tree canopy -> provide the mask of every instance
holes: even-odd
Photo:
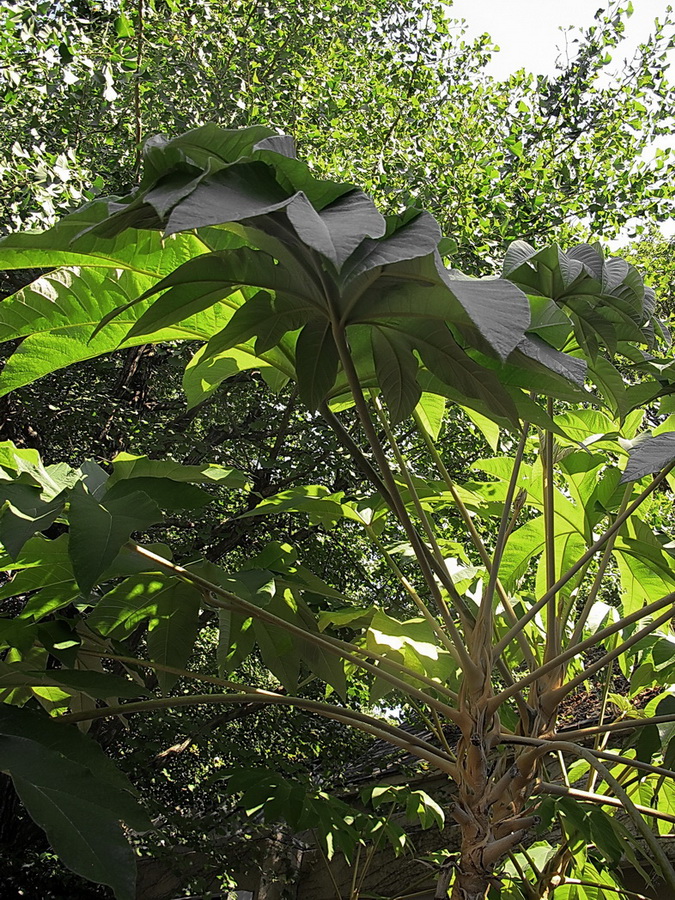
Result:
[[[408,839],[391,811],[400,805],[425,828],[453,821],[461,844],[437,858],[436,897],[478,897],[618,896],[622,860],[675,886],[675,876],[656,836],[672,826],[671,696],[665,689],[672,665],[673,359],[655,295],[632,265],[582,237],[612,236],[635,217],[663,278],[653,226],[670,211],[669,153],[649,165],[640,155],[670,116],[671,91],[658,60],[671,41],[667,21],[624,70],[624,86],[605,86],[608,57],[621,37],[626,12],[613,6],[581,37],[578,56],[550,80],[519,73],[502,85],[481,74],[490,43],[466,44],[438,6],[373,5],[369,18],[357,7],[156,4],[6,9],[7,97],[27,118],[15,122],[6,228],[58,221],[47,232],[10,234],[0,242],[0,263],[14,292],[0,306],[8,439],[2,446],[4,584],[2,769],[63,862],[84,878],[111,886],[117,897],[134,897],[134,858],[120,820],[148,853],[171,838],[190,842],[179,822],[147,818],[167,801],[147,773],[130,781],[99,747],[133,763],[121,731],[140,712],[174,711],[165,723],[211,754],[194,781],[221,781],[212,758],[226,748],[232,767],[195,828],[219,835],[218,804],[238,797],[244,809],[297,831],[316,829],[327,857],[338,849],[356,864],[355,849],[379,832],[401,851]],[[456,785],[453,804],[444,808],[424,792],[375,788],[359,810],[323,789],[342,764],[312,780],[288,756],[323,758],[345,725],[411,753]],[[278,768],[244,766],[218,725],[240,721],[230,708],[259,712],[269,705],[338,724],[298,737],[299,720],[274,713],[269,741],[280,739]],[[601,697],[594,723],[563,728],[564,704],[590,681]],[[430,729],[431,740],[391,722],[391,707]],[[174,135],[152,137],[137,156],[137,138],[156,126]],[[609,814],[617,802],[628,812],[628,826]],[[91,202],[66,217],[63,208],[86,196]],[[193,726],[183,710],[206,709]],[[220,121],[176,133],[200,118]],[[195,22],[205,38],[195,50]]]

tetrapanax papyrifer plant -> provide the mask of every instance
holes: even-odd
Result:
[[[0,452],[2,567],[15,573],[0,598],[30,596],[18,614],[0,620],[4,647],[0,767],[9,772],[23,801],[66,864],[85,877],[111,885],[119,898],[133,897],[133,855],[118,824],[149,829],[128,783],[82,730],[92,720],[186,705],[284,704],[352,726],[414,754],[454,783],[453,802],[445,811],[459,833],[436,875],[436,898],[483,900],[488,896],[543,898],[567,884],[608,897],[621,893],[618,865],[626,856],[636,865],[647,847],[647,867],[675,889],[675,876],[657,834],[673,825],[672,702],[665,691],[639,713],[633,699],[643,688],[667,683],[675,665],[671,632],[675,587],[666,505],[673,483],[675,367],[649,291],[635,268],[592,245],[535,248],[522,241],[508,247],[501,278],[471,279],[447,265],[449,249],[433,217],[415,208],[384,218],[367,195],[350,184],[320,180],[295,156],[292,141],[262,126],[230,131],[208,125],[174,139],[148,141],[142,183],[131,196],[93,202],[42,234],[13,235],[0,242],[0,267],[51,269],[0,306],[0,336],[19,341],[0,378],[4,394],[70,364],[124,347],[181,340],[201,342],[184,373],[189,404],[203,403],[234,374],[254,368],[277,393],[292,381],[310,416],[322,415],[363,474],[366,487],[354,496],[312,484],[254,502],[243,516],[308,515],[312,527],[361,529],[400,585],[404,605],[370,583],[356,602],[302,564],[302,549],[277,541],[237,572],[198,559],[179,564],[157,539],[163,509],[192,509],[249,488],[237,470],[120,454],[110,464],[44,465],[36,452],[5,444]],[[232,776],[247,805],[300,830],[314,827],[329,850],[335,844],[347,854],[380,828],[399,846],[402,832],[387,818],[357,817],[349,808],[268,772],[251,771]],[[441,433],[448,400],[476,423],[495,452],[474,464],[476,478],[458,483],[448,473],[452,442]],[[563,704],[590,678],[602,684],[598,720],[585,727],[560,727]],[[218,672],[194,671],[189,662],[199,629],[219,627]],[[256,648],[280,688],[272,690],[242,681],[240,665]],[[437,737],[430,742],[386,719],[386,706],[416,711]],[[444,811],[421,791],[400,797],[425,825],[444,822]],[[369,688],[369,705],[358,710],[348,699],[352,679]],[[622,697],[612,693],[615,663],[631,683]],[[429,453],[426,464],[410,457],[413,431]],[[325,699],[307,696],[306,685],[325,682]],[[605,749],[614,734],[629,739],[628,747]],[[373,794],[378,803],[397,801],[394,789]],[[358,898],[363,879],[353,877],[349,900]],[[610,814],[617,805],[628,815],[628,826]],[[460,729],[457,743],[447,741],[447,725]],[[640,431],[648,405],[651,430]],[[538,835],[536,862],[527,849]]]

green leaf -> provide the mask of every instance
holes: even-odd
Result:
[[[0,674],[0,687],[28,685],[33,686],[48,686],[52,685],[87,694],[91,697],[99,699],[114,698],[134,699],[151,696],[148,690],[134,682],[111,674],[92,671],[61,669],[50,669],[45,672],[34,672],[16,668],[16,672],[12,671],[13,666],[9,665]]]
[[[245,248],[235,250],[211,253],[191,260],[178,268],[139,297],[119,306],[101,320],[98,330],[128,310],[161,292],[161,296],[149,305],[126,336],[127,340],[152,333],[193,316],[226,299],[242,287],[260,288],[276,292],[278,311],[290,314],[292,320],[316,309],[316,286],[298,265],[291,273],[265,253]],[[213,344],[212,352],[219,352],[230,347]],[[240,343],[242,339],[238,334],[229,346]],[[230,308],[239,305],[232,302]],[[264,318],[258,321],[264,326]]]
[[[377,380],[385,399],[392,424],[396,424],[408,417],[419,403],[422,392],[416,380],[418,363],[413,354],[408,340],[402,335],[390,329],[373,327],[371,334]]]
[[[638,443],[629,453],[629,459],[620,482],[624,483],[637,480],[647,475],[656,473],[675,460],[675,432],[667,432],[652,437],[648,437]]]
[[[212,495],[192,484],[182,483],[168,478],[146,477],[140,477],[117,481],[105,494],[105,502],[121,500],[135,493],[142,493],[146,495],[162,509],[201,509],[216,498]]]
[[[69,552],[76,580],[85,595],[89,593],[100,576],[113,562],[134,531],[142,531],[161,520],[161,515],[156,504],[140,491],[119,499],[100,504],[79,484],[73,491],[70,498],[70,531]]]
[[[87,624],[93,630],[104,636],[123,640],[140,625],[154,616],[157,609],[157,598],[163,592],[171,589],[173,581],[160,574],[147,573],[126,579],[102,596],[87,617]]]
[[[126,453],[119,453],[113,460],[113,472],[108,481],[108,489],[121,480],[146,479],[169,479],[176,482],[187,483],[211,483],[222,484],[232,487],[243,488],[247,483],[244,475],[236,469],[211,464],[195,465],[183,465],[172,460],[156,460]]]
[[[27,485],[21,484],[12,484],[5,487],[0,484],[0,500],[5,499],[0,511],[0,541],[4,547],[13,557],[17,557],[25,543],[38,532],[48,529],[60,514],[65,504],[65,492],[47,502],[42,500],[38,491]]]
[[[442,427],[445,412],[446,402],[445,398],[436,394],[426,392],[421,394],[418,404],[415,410],[427,434],[431,437],[433,441],[437,441]]]
[[[0,736],[0,768],[10,774],[18,794],[33,819],[46,833],[53,848],[63,863],[83,878],[111,886],[118,900],[134,900],[136,876],[134,855],[119,824],[132,804],[131,798],[127,801],[109,785],[95,779],[90,771],[38,742],[25,737],[4,735]]]
[[[303,487],[293,488],[264,499],[252,509],[242,514],[239,518],[245,518],[262,515],[274,515],[284,513],[309,513],[312,524],[320,521],[324,524],[333,524],[341,519],[346,513],[340,500],[342,494],[334,495],[326,488],[320,485],[308,485]]]
[[[174,579],[167,589],[160,592],[154,598],[156,604],[154,614],[150,620],[147,642],[150,659],[155,662],[184,669],[192,653],[199,626],[199,615],[201,603],[201,596],[198,590],[187,584]],[[157,676],[162,692],[168,693],[179,677],[159,670]]]
[[[136,299],[162,276],[165,266],[170,271],[185,260],[206,249],[195,237],[192,244],[179,248],[167,241],[168,250],[157,252],[158,272],[135,272],[128,269],[90,268],[61,269],[43,277],[4,301],[0,310],[0,341],[25,336],[6,364],[0,379],[0,395],[74,363],[116,350],[120,346],[129,347],[144,343],[175,339],[207,339],[222,328],[231,315],[231,310],[222,303],[169,329],[156,332],[151,338],[127,339],[126,334],[139,317],[151,304],[147,301],[137,304]],[[125,308],[125,314],[103,330],[96,329],[100,322],[120,307]],[[142,243],[136,247],[141,261],[150,264],[152,259],[142,260]]]
[[[183,378],[183,387],[190,409],[212,396],[222,382],[240,372],[255,369],[263,369],[263,377],[267,378],[271,373],[288,380],[288,375],[271,368],[269,363],[257,356],[253,350],[231,349],[219,354],[211,355],[207,354],[207,345],[203,345],[195,354],[186,367]]]
[[[300,395],[307,406],[312,410],[318,409],[335,382],[338,369],[338,351],[334,340],[330,323],[324,319],[312,319],[301,331],[296,344],[296,370]]]

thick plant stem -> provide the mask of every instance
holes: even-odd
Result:
[[[544,659],[545,663],[560,653],[560,636],[557,609],[557,595],[552,589],[556,581],[555,524],[554,454],[554,443],[552,431],[545,432],[542,459],[543,481],[543,492],[546,588],[550,596],[546,608],[546,642]],[[550,397],[547,402],[547,411],[550,419],[553,415],[553,402]]]

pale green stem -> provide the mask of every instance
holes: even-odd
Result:
[[[459,662],[454,645],[412,585],[403,573],[391,555],[386,549],[372,527],[364,523],[364,527],[370,539],[377,548],[393,573],[411,598],[438,638],[455,660]],[[453,698],[457,698],[453,691]]]
[[[596,888],[600,888],[604,891],[620,894],[624,898],[636,898],[636,900],[649,900],[646,896],[624,888],[612,886],[605,883],[598,882],[565,877],[564,882],[560,885],[561,887],[567,884],[584,886],[588,886]]]
[[[675,871],[662,848],[660,842],[622,786],[604,765],[587,749],[566,741],[554,741],[549,744],[540,752],[547,752],[560,749],[584,759],[593,767],[597,769],[599,774],[612,790],[630,817],[659,864],[664,879],[672,890],[675,891]]]
[[[382,668],[359,658],[359,654],[369,658],[378,659],[382,664],[391,665],[391,660],[370,651],[319,633],[308,631],[270,613],[265,609],[243,600],[230,592],[142,547],[130,542],[129,546],[138,554],[152,560],[159,567],[181,579],[196,586],[203,592],[205,601],[214,606],[227,609],[234,608],[251,616],[273,624],[301,639],[322,647],[329,652],[379,677],[412,696],[429,705],[434,705],[452,721],[458,722],[461,717],[457,710],[419,690]],[[447,690],[443,685],[396,662],[394,668],[441,693]]]
[[[579,729],[561,732],[560,734],[571,741],[584,740],[596,734],[625,731],[633,730],[637,728],[644,727],[654,724],[666,724],[675,722],[675,714],[666,714],[658,716],[654,716],[636,719],[623,719],[617,722],[611,722],[603,725],[591,726]]]
[[[619,754],[587,748],[589,753],[598,759],[625,766],[652,774],[668,777],[675,779],[675,772],[660,766],[656,766],[637,759],[633,759]],[[550,739],[542,738],[536,738],[520,735],[512,735],[504,736],[500,735],[500,743],[524,745],[540,749],[552,744],[560,743],[556,735]],[[539,755],[536,749],[527,754],[528,760],[533,760]]]
[[[398,465],[399,470],[409,492],[415,510],[428,540],[431,551],[436,560],[436,570],[445,588],[463,619],[466,628],[471,624],[471,614],[463,599],[456,590],[454,583],[447,570],[444,557],[437,541],[434,529],[417,492],[409,469],[390,426],[379,399],[371,392],[370,396],[380,424],[386,435]]]
[[[577,643],[582,635],[584,626],[599,592],[606,569],[611,559],[611,555],[618,533],[614,533],[608,540],[602,555],[597,572],[587,598],[576,622],[571,639],[572,644]],[[622,515],[626,508],[632,492],[632,482],[626,486],[617,515]]]
[[[446,485],[461,516],[470,534],[473,543],[479,554],[489,576],[492,570],[492,561],[485,545],[474,523],[472,516],[463,501],[431,437],[427,432],[417,412],[413,412],[413,417],[419,433],[422,437],[439,472]],[[519,621],[507,593],[498,577],[495,585],[497,594],[512,625]],[[531,647],[525,636],[519,632],[517,638],[522,653],[531,669],[537,668],[538,662]],[[527,429],[526,423],[522,428]]]
[[[333,335],[341,362],[361,423],[378,465],[382,479],[394,503],[395,511],[411,543],[427,585],[435,601],[446,629],[454,644],[464,672],[467,677],[475,681],[479,678],[479,670],[469,655],[461,634],[451,617],[450,612],[436,582],[425,552],[426,548],[416,530],[408,515],[385,454],[374,427],[346,341],[344,333],[336,320],[333,324]]]
[[[654,620],[602,657],[561,687],[551,692],[551,699],[558,703],[568,694],[598,671],[605,667],[644,637],[651,633],[659,627],[673,618],[673,610],[669,609],[666,613]]]
[[[385,822],[385,826],[381,828],[377,836],[368,849],[365,860],[362,867],[362,872],[358,882],[356,893],[354,895],[353,900],[359,900],[365,879],[372,864],[373,859],[379,847],[385,832],[386,825],[388,825],[394,812],[394,802],[390,806]]]
[[[401,453],[394,435],[388,423],[381,404],[377,398],[371,397],[381,425],[387,436],[419,517],[428,536],[433,550],[433,554],[438,564],[437,569],[442,572],[441,580],[462,617],[466,628],[476,624],[476,620],[458,593],[446,568],[442,554],[437,544],[433,530],[418,495],[404,459]],[[513,684],[514,679],[504,660],[499,660],[497,664],[500,673],[508,684]],[[527,714],[523,698],[516,695],[515,699],[526,722]],[[477,653],[477,648],[473,645],[473,656],[486,658],[484,654]],[[492,669],[492,660],[490,656],[486,664],[488,670]],[[473,632],[474,639],[481,640],[481,636]],[[521,455],[519,460],[517,456],[516,468],[520,466]],[[510,501],[507,497],[507,503],[510,507]],[[482,648],[489,650],[489,646]],[[522,445],[524,447],[524,434]],[[504,540],[508,534],[507,530]]]
[[[527,674],[515,684],[508,687],[495,697],[493,701],[495,708],[515,693],[522,690],[555,668],[561,665],[623,629],[657,611],[663,607],[675,603],[675,591],[608,626],[573,647],[569,647],[557,657],[544,664],[533,672]]]
[[[578,789],[566,787],[558,784],[546,782],[539,782],[535,787],[535,792],[556,796],[567,796],[589,802],[621,809],[623,805],[620,800],[603,794],[591,793]],[[635,809],[641,814],[675,824],[675,816],[640,805],[634,804]]]
[[[674,461],[661,471],[622,514],[618,516],[615,521],[593,544],[566,573],[561,576],[553,587],[548,591],[520,618],[518,623],[503,636],[494,649],[495,656],[501,654],[516,634],[526,626],[548,602],[551,596],[557,594],[605,544],[620,529],[623,524],[666,477],[675,465]]]
[[[567,623],[578,599],[574,590],[572,590],[564,606],[561,616],[561,634],[565,633]],[[580,573],[576,584],[581,585],[586,577],[592,560],[588,560]]]
[[[511,511],[524,453],[527,438],[528,428],[525,423],[516,452],[511,475],[505,499],[493,556],[488,583],[482,599],[479,616],[487,624],[487,634],[492,635],[493,600],[501,563],[509,532],[509,516]],[[493,658],[497,658],[499,654],[493,652]]]
[[[352,865],[353,871],[349,900],[358,900],[358,895],[356,887],[357,881],[357,876],[359,872],[359,867],[361,855],[362,845],[357,846],[356,859]]]
[[[598,719],[598,724],[602,725],[606,713],[613,675],[613,665],[609,665],[607,669],[604,682],[600,708]],[[604,749],[609,739],[609,733],[595,735],[593,748],[596,753]],[[587,790],[591,793],[594,789],[597,778],[597,771],[591,768],[587,782]],[[611,643],[615,644],[616,636]]]
[[[336,900],[342,900],[342,894],[336,880],[330,863],[326,856],[318,836],[315,829],[312,829],[314,837],[314,844],[318,849],[322,859],[324,866],[327,871],[335,893]]]

